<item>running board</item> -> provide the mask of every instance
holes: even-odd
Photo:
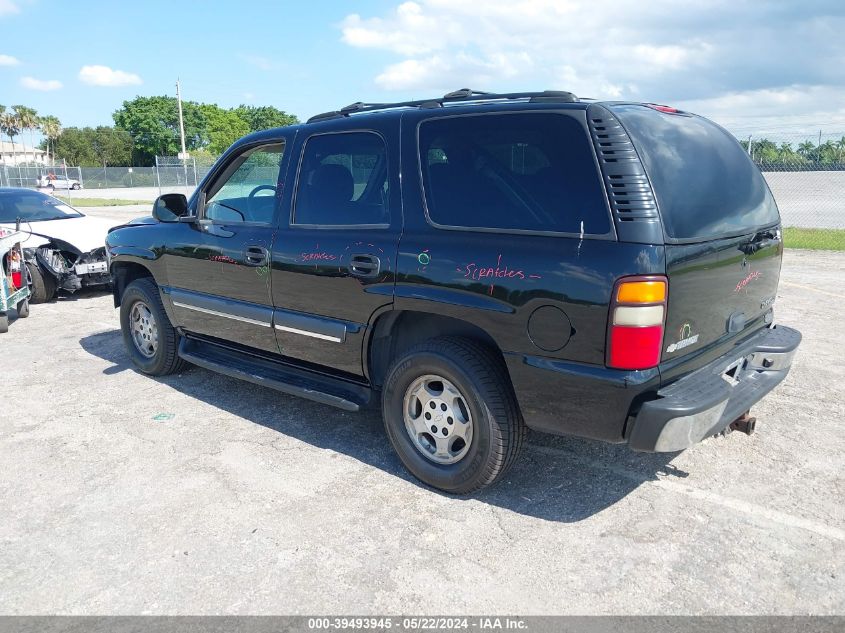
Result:
[[[348,411],[358,411],[368,405],[373,392],[367,387],[230,349],[204,341],[182,337],[179,346],[178,354],[183,359],[197,366],[285,393],[336,407]]]

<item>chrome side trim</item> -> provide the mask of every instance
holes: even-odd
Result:
[[[266,327],[271,327],[271,323],[234,315],[233,314],[221,312],[184,303],[173,301],[172,305],[212,315],[261,326]]]
[[[275,328],[279,330],[291,333],[298,334],[324,340],[340,343],[343,342],[341,338],[309,331],[276,324]]]

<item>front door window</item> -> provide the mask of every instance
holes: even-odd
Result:
[[[205,217],[215,222],[225,224],[242,223],[271,224],[274,216],[279,170],[284,151],[284,143],[277,143],[248,150],[232,162],[207,193]]]

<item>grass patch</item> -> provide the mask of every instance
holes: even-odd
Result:
[[[823,229],[786,227],[783,229],[784,239],[784,246],[787,248],[821,250],[845,251],[845,230],[839,229]]]
[[[115,206],[138,205],[152,205],[151,201],[122,199],[100,198],[94,198],[55,196],[62,201],[74,206],[85,207],[98,207]]]

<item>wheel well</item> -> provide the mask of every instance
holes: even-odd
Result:
[[[153,277],[152,273],[143,265],[131,262],[121,262],[113,264],[112,269],[112,276],[113,282],[112,287],[115,307],[119,307],[121,302],[122,295],[126,287],[132,282],[138,279],[148,277]]]
[[[377,387],[381,387],[392,360],[415,345],[428,339],[449,335],[459,336],[477,341],[489,347],[501,356],[501,351],[496,343],[488,333],[474,324],[455,318],[432,314],[412,311],[391,311],[379,318],[374,325],[373,333],[370,339],[368,359],[369,377],[372,384]]]

